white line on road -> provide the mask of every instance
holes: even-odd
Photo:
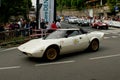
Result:
[[[22,66],[13,66],[11,67],[1,67],[0,70],[2,70],[13,69],[20,68]]]
[[[112,36],[112,38],[117,38],[119,36]]]
[[[70,61],[57,62],[47,63],[41,64],[37,64],[34,66],[41,66],[50,65],[61,64],[72,63],[76,61],[72,60]]]
[[[104,39],[109,39],[111,37],[104,37]]]
[[[1,52],[3,52],[13,50],[18,48],[16,47],[12,47],[14,48],[10,48],[0,51]]]
[[[120,56],[120,54],[115,54],[117,55],[111,55],[98,57],[90,58],[90,60],[103,59],[107,58],[116,57]]]

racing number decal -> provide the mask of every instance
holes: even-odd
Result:
[[[74,39],[73,42],[76,46],[79,42],[79,40],[78,39]]]

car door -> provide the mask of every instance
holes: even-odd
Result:
[[[61,53],[65,54],[66,53],[71,53],[75,51],[76,50],[76,46],[74,46],[74,42],[73,39],[74,41],[73,37],[67,37],[69,38],[64,38],[60,41],[61,47]]]
[[[74,37],[73,38],[73,42],[76,49],[74,50],[78,51],[82,51],[88,47],[90,42],[89,41],[88,36],[87,38],[86,34],[81,34],[81,35]]]
[[[62,43],[61,41],[62,45],[61,47],[62,47],[61,51],[63,52],[61,53],[66,53],[73,52],[80,51],[88,47],[89,43],[89,40],[87,36],[85,35],[87,34],[83,34],[80,32],[79,34],[79,31],[73,31],[72,35],[71,33],[67,38],[62,39]]]

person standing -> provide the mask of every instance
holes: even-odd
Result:
[[[56,24],[57,28],[61,28],[61,25],[60,20],[61,19],[57,20]]]
[[[42,19],[40,25],[41,29],[45,29],[45,23],[44,19]]]
[[[57,29],[57,27],[55,22],[54,20],[52,24],[51,25],[52,30],[53,29]]]
[[[50,29],[52,27],[50,27],[48,22],[46,22],[45,25],[45,29]]]
[[[3,24],[0,24],[0,32],[5,31],[4,26]]]

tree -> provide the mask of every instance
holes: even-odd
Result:
[[[59,12],[62,13],[63,9],[73,9],[80,10],[84,8],[84,6],[83,2],[87,1],[85,0],[56,0],[57,2],[57,9],[61,11]]]
[[[111,12],[115,14],[114,15],[118,12],[115,11],[115,6],[119,7],[120,9],[120,6],[117,5],[117,0],[107,0],[107,4],[110,8]]]
[[[25,17],[26,18],[28,12],[32,5],[32,4],[31,0],[1,0],[0,14],[0,20],[1,24],[3,21],[3,23],[8,22],[9,18],[12,16],[16,16],[21,15]]]
[[[86,0],[57,0],[57,9],[61,11],[63,10],[61,9],[75,9],[80,10],[84,8],[84,6],[85,8],[84,3]]]
[[[63,8],[65,5],[66,1],[64,0],[56,0],[57,2],[57,7],[60,11],[61,15],[62,13]]]

